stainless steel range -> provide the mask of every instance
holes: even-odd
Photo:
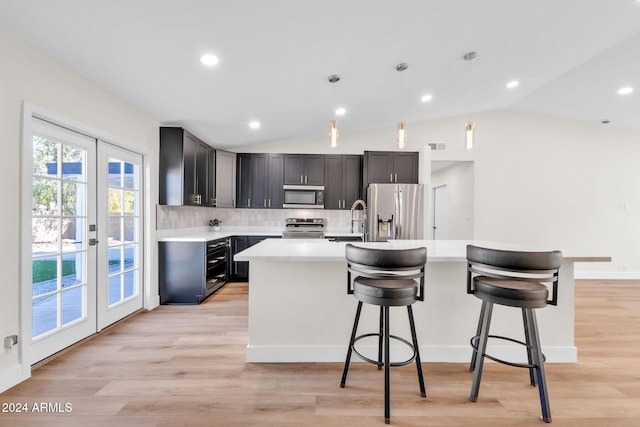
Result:
[[[284,238],[324,238],[325,224],[325,218],[287,218],[286,221],[285,230],[282,236]]]

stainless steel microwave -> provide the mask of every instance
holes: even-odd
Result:
[[[324,209],[324,186],[296,185],[283,185],[284,195],[284,199],[283,208],[303,208]]]

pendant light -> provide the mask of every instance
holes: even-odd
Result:
[[[405,124],[402,119],[397,125],[397,147],[400,149],[404,149],[406,146],[406,131]],[[406,70],[408,68],[408,64],[404,63],[399,63],[396,67],[397,72],[401,72]],[[401,77],[401,88],[400,93],[403,94],[403,80]]]
[[[474,147],[474,129],[475,125],[470,118],[465,127],[465,147],[468,151]],[[471,115],[470,100],[470,95],[472,86],[471,81],[471,62],[477,55],[476,51],[471,51],[464,55],[463,58],[465,61],[469,62],[469,78],[468,101],[468,106],[469,116]]]
[[[338,121],[334,119],[330,121],[329,140],[331,148],[336,148],[338,144]],[[329,82],[333,84],[337,83],[340,79],[340,75],[331,75],[328,79]],[[334,86],[333,94],[333,105],[335,103],[335,88]]]

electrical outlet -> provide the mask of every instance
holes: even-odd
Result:
[[[18,335],[11,335],[4,338],[4,348],[7,350],[11,351],[14,346],[18,344]]]

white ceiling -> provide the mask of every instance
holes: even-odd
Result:
[[[612,120],[610,125],[640,131],[640,1],[630,0],[285,0],[0,0],[0,27],[164,123],[184,126],[219,149],[283,140],[326,136],[335,105],[347,107],[347,114],[339,119],[341,133],[394,125],[399,120],[413,121],[442,118],[504,108],[538,112],[590,122]],[[198,61],[203,53],[215,53],[220,59],[218,66],[207,68]],[[621,86],[633,86],[636,93],[623,97],[616,93]],[[520,80],[520,87],[508,91],[504,85],[512,79]],[[479,54],[470,64],[461,57],[471,50]],[[326,80],[330,74],[340,74],[341,81],[333,85]],[[250,120],[259,120],[263,126],[256,131],[248,128]],[[433,101],[424,105],[419,98],[426,93],[432,93]],[[394,67],[404,61],[410,67],[400,74]]]

